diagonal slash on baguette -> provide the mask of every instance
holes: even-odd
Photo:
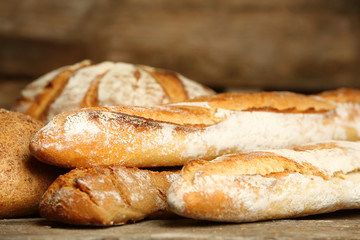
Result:
[[[41,215],[45,218],[71,224],[84,225],[120,225],[125,223],[138,221],[147,218],[162,218],[171,217],[166,200],[166,192],[170,185],[179,174],[179,170],[169,171],[159,171],[143,170],[135,168],[129,168],[118,166],[110,167],[99,167],[80,169],[75,169],[66,174],[61,176],[52,184],[44,195],[39,207]]]
[[[199,158],[209,160],[221,155],[232,153],[265,149],[290,147],[316,141],[333,140],[356,140],[360,138],[360,103],[355,101],[360,94],[358,90],[340,89],[327,94],[326,98],[320,95],[310,96],[288,92],[269,92],[221,94],[199,98],[191,101],[155,107],[105,107],[89,108],[68,112],[58,115],[48,124],[35,135],[31,142],[30,147],[32,154],[45,163],[69,168],[119,164],[132,167],[180,166],[190,160]],[[343,101],[336,101],[341,97]]]
[[[286,149],[267,150],[225,155],[211,161],[195,160],[188,162],[181,171],[163,171],[159,172],[118,166],[82,168],[75,169],[60,177],[49,187],[40,204],[40,213],[44,218],[72,224],[109,226],[135,222],[149,218],[168,218],[174,213],[187,217],[204,220],[234,222],[244,222],[302,216],[360,207],[360,142],[338,141],[328,141]]]
[[[297,217],[315,214],[332,212],[343,209],[360,209],[360,142],[340,141],[330,141],[289,149],[268,150],[222,156],[212,161],[195,160],[187,163],[184,167],[180,176],[171,186],[168,192],[168,201],[171,210],[180,215],[192,218],[212,221],[235,222],[247,222],[273,219]]]

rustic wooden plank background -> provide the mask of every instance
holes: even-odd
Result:
[[[24,84],[57,67],[87,58],[96,61],[110,60],[144,64],[173,70],[221,91],[225,89],[245,89],[290,90],[301,92],[313,92],[340,87],[360,87],[360,12],[360,0],[275,0],[271,1],[189,0],[170,1],[162,0],[74,0],[1,0],[0,5],[0,69],[1,95],[0,107],[8,107]]]
[[[87,240],[91,239],[104,240],[112,240],[123,239],[127,240],[142,239],[178,239],[182,240],[189,239],[194,240],[215,239],[219,240],[232,239],[297,239],[301,240],[308,239],[360,239],[360,212],[357,210],[350,210],[296,219],[290,219],[260,222],[235,224],[223,223],[214,223],[187,219],[165,220],[152,220],[144,221],[134,224],[129,224],[121,226],[103,228],[93,227],[77,227],[64,225],[39,218],[19,219],[10,219],[0,220],[0,238],[12,240],[49,240],[68,239]]]

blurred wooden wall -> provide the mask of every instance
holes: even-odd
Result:
[[[341,87],[360,87],[360,0],[260,0],[256,1],[246,0],[113,0],[0,0],[0,107],[9,107],[21,88],[39,76],[62,65],[71,64],[84,59],[90,59],[96,62],[108,60],[145,64],[177,71],[188,77],[221,91],[231,89],[288,90],[302,92],[314,92]]]

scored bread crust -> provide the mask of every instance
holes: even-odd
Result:
[[[314,112],[325,112],[334,108],[336,106],[328,101],[324,101],[319,98],[310,97],[306,95],[286,91],[280,92],[273,91],[274,92],[236,93],[222,93],[211,96],[199,96],[189,101],[192,102],[206,102],[212,109],[221,108],[232,110],[238,110],[249,111],[254,110],[263,111],[303,113]]]
[[[177,73],[162,69],[154,68],[147,66],[108,61],[95,64],[91,63],[89,59],[75,64],[59,68],[52,71],[42,76],[30,84],[22,91],[21,95],[14,105],[12,110],[28,114],[35,118],[48,122],[57,114],[63,112],[87,107],[104,106],[141,105],[139,106],[157,105],[182,101],[201,95],[213,95],[214,91]]]
[[[62,67],[54,70],[42,76],[30,84],[22,91],[20,96],[12,108],[12,110],[26,114],[36,119],[41,120],[46,120],[50,105],[60,96],[65,87],[69,80],[70,76],[74,74],[78,70],[85,67],[90,65],[90,61],[85,61],[69,66]]]
[[[221,156],[212,161],[196,160],[188,162],[183,168],[180,176],[171,186],[167,194],[168,203],[172,211],[180,215],[196,219],[213,221],[236,222],[248,222],[262,220],[297,217],[334,211],[342,209],[353,209],[360,208],[360,142],[340,141],[333,141],[313,144],[296,148],[258,151]]]
[[[118,164],[126,166],[143,167],[170,166],[180,166],[190,160],[198,158],[207,159],[212,159],[223,154],[269,148],[289,147],[315,141],[328,140],[355,140],[360,138],[360,103],[327,101],[321,98],[286,92],[269,92],[265,93],[253,93],[221,94],[199,100],[154,107],[106,107],[90,108],[68,112],[58,115],[48,124],[37,133],[31,142],[30,149],[33,155],[43,162],[68,168]]]
[[[173,215],[169,212],[166,200],[166,193],[170,185],[179,176],[179,170],[165,171],[159,172],[134,168],[129,168],[117,166],[111,167],[97,167],[82,169],[75,169],[66,174],[61,176],[52,184],[44,195],[39,207],[41,216],[48,219],[71,224],[82,225],[101,225],[105,226],[114,225],[119,225],[131,222],[135,222],[147,218],[167,218]]]

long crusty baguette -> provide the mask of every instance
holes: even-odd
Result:
[[[360,138],[360,102],[337,102],[317,97],[285,92],[261,92],[256,93],[219,94],[183,103],[154,107],[127,107],[91,108],[73,111],[58,115],[46,126],[36,134],[30,145],[31,152],[40,160],[46,163],[69,168],[117,164],[140,167],[167,166],[181,166],[189,160],[200,158],[209,160],[224,154],[268,148],[279,148],[293,146],[315,141],[328,140],[355,140]],[[336,90],[335,97],[341,93]]]
[[[360,208],[360,142],[339,141],[321,143],[290,149],[259,151],[222,156],[212,161],[195,160],[187,163],[184,167],[180,176],[171,186],[167,194],[170,209],[180,215],[192,218],[213,221],[236,222],[246,222],[262,220],[296,217],[330,212],[342,209],[351,209]]]
[[[62,112],[86,107],[114,105],[118,106],[127,105],[138,105],[142,106],[163,104],[182,101],[198,96],[213,94],[212,90],[177,73],[166,70],[140,65],[109,61],[93,64],[90,61],[86,60],[75,64],[59,68],[44,75],[30,84],[22,91],[21,95],[13,107],[13,110],[25,113],[37,119],[43,120],[47,122],[51,120],[53,116]]]
[[[96,167],[84,169],[75,169],[66,174],[61,176],[52,184],[44,195],[40,205],[40,214],[45,218],[71,224],[84,225],[118,225],[141,220],[145,218],[163,218],[171,216],[166,201],[166,192],[169,186],[179,174],[179,171],[162,171],[160,172],[115,166],[113,167]]]

